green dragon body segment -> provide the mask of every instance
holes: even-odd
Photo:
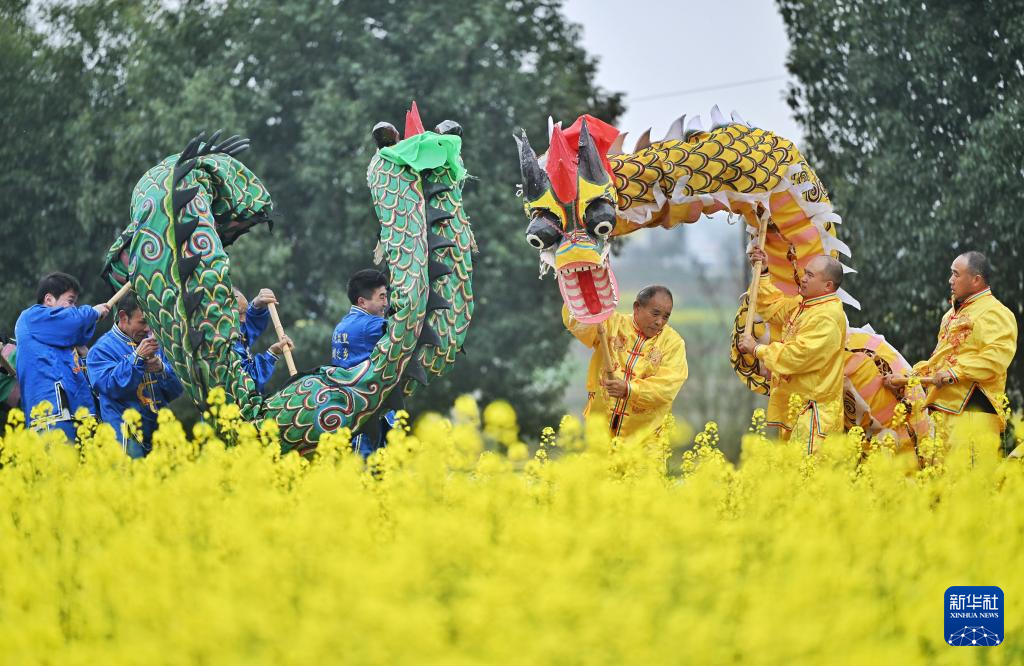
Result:
[[[438,334],[434,344],[423,346],[415,358],[427,377],[441,377],[453,366],[457,352],[462,350],[472,316],[474,306],[471,280],[472,268],[472,254],[475,243],[470,225],[462,205],[462,181],[456,181],[450,169],[446,167],[435,169],[423,176],[429,187],[436,189],[438,185],[446,188],[434,196],[433,203],[447,216],[437,221],[432,232],[428,234],[428,245],[436,262],[433,266],[433,303],[428,303],[428,322],[430,329]],[[419,384],[409,384],[405,391],[410,394]]]
[[[351,368],[324,366],[300,374],[274,395],[261,396],[232,348],[240,332],[230,276],[230,258],[224,249],[254,225],[271,221],[273,205],[267,188],[234,156],[248,147],[248,141],[234,137],[217,144],[218,133],[205,142],[200,134],[181,154],[167,158],[144,174],[133,192],[131,222],[107,253],[104,274],[115,288],[130,279],[146,318],[193,402],[204,411],[209,390],[221,386],[246,420],[274,419],[279,425],[283,451],[313,452],[321,435],[345,427],[373,431],[379,421],[372,415],[400,404],[401,396],[447,371],[463,343],[472,316],[472,232],[461,202],[462,182],[466,175],[461,160],[461,127],[447,120],[436,132],[408,131],[400,143],[395,130],[386,143],[381,141],[368,169],[368,184],[381,227],[379,250],[390,274],[392,309],[385,333],[366,362]],[[436,144],[446,150],[423,150],[409,158],[416,148]]]

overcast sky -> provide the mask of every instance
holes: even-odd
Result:
[[[566,0],[564,10],[569,19],[583,26],[583,46],[599,60],[597,84],[607,90],[624,92],[626,110],[616,127],[629,133],[624,146],[630,151],[639,135],[650,126],[654,140],[663,137],[670,123],[681,114],[700,115],[707,129],[710,125],[710,108],[717,103],[727,117],[734,109],[749,122],[794,141],[800,147],[802,136],[784,100],[788,77],[785,67],[788,41],[782,20],[772,0],[661,0]],[[670,231],[657,230],[632,235],[621,260],[640,258],[654,243],[678,245],[682,256],[684,243],[691,257],[716,270],[739,276],[744,266],[738,225],[728,226],[723,215]],[[637,276],[644,282],[657,280],[659,275]],[[558,119],[570,124],[575,118]]]
[[[587,51],[599,59],[597,83],[605,89],[625,92],[626,113],[619,122],[619,129],[630,132],[627,147],[648,127],[653,126],[652,136],[659,139],[676,116],[700,114],[708,127],[709,110],[716,102],[727,116],[733,109],[750,122],[800,143],[800,132],[783,98],[788,76],[784,65],[789,43],[777,7],[769,0],[664,1],[642,0],[567,0],[563,9],[570,19],[583,26],[583,43]]]

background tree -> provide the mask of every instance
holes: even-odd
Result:
[[[0,200],[18,202],[3,226],[17,231],[0,256],[6,289],[0,301],[0,321],[12,325],[41,272],[60,269],[78,274],[93,302],[109,293],[97,278],[103,251],[127,221],[130,190],[146,168],[183,147],[195,131],[220,127],[250,136],[254,147],[242,158],[268,185],[279,213],[272,238],[260,228],[231,247],[233,278],[247,292],[271,285],[282,298],[282,315],[296,344],[299,367],[318,365],[328,360],[330,332],[349,306],[343,290],[349,274],[370,264],[378,232],[365,182],[365,167],[374,149],[369,130],[380,119],[402,126],[406,107],[416,99],[428,128],[449,117],[465,127],[464,159],[474,178],[465,199],[479,245],[474,278],[477,307],[466,350],[452,374],[415,398],[412,409],[447,409],[456,394],[471,391],[483,400],[512,398],[528,433],[557,418],[565,383],[555,372],[571,339],[560,330],[558,288],[536,280],[537,253],[524,242],[525,221],[515,191],[520,178],[511,129],[520,124],[542,142],[548,113],[567,119],[588,111],[614,122],[621,110],[620,96],[594,89],[594,64],[578,45],[578,29],[564,20],[559,1],[405,3],[242,0],[230,3],[193,0],[170,10],[156,3],[96,0],[53,5],[29,22],[26,2],[2,10],[2,82],[17,94],[0,102],[11,114],[3,125],[0,152],[11,169],[0,182]]]
[[[897,2],[778,0],[792,46],[787,66],[796,79],[788,99],[805,131],[805,151],[824,180],[845,223],[839,231],[854,251],[854,264],[862,273],[850,277],[849,290],[862,301],[861,321],[870,321],[913,361],[926,358],[934,347],[938,324],[949,299],[949,266],[959,253],[973,248],[988,254],[996,270],[992,292],[1020,318],[1024,312],[1024,264],[1020,259],[1024,172],[1024,1],[1006,0]],[[1024,361],[1020,352],[1010,370],[1009,387],[1018,407],[1024,387]]]

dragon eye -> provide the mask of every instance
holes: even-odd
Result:
[[[557,220],[552,214],[544,212],[539,212],[530,223],[526,231],[526,238],[528,243],[536,249],[541,250],[548,248],[558,243],[562,235]]]
[[[584,217],[585,224],[588,232],[592,235],[602,239],[607,238],[614,229],[615,223],[615,209],[613,204],[605,199],[596,199],[588,205]]]
[[[602,237],[607,237],[608,234],[610,234],[614,227],[611,222],[607,221],[602,221],[595,225],[594,230],[595,234]]]

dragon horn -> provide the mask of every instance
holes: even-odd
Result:
[[[609,181],[609,177],[604,167],[601,156],[589,131],[586,120],[582,121],[579,138],[578,157],[578,172],[581,177],[588,182],[596,184],[603,184]]]
[[[517,128],[513,133],[519,152],[524,195],[527,201],[532,201],[541,197],[551,186],[547,175],[540,165],[524,130]]]
[[[407,110],[404,137],[407,138],[425,132],[420,116],[416,102],[413,101],[409,110]]]
[[[551,185],[556,198],[563,203],[568,203],[575,200],[578,192],[578,174],[577,155],[570,148],[560,122],[554,126],[545,166],[545,170],[550,179]]]

